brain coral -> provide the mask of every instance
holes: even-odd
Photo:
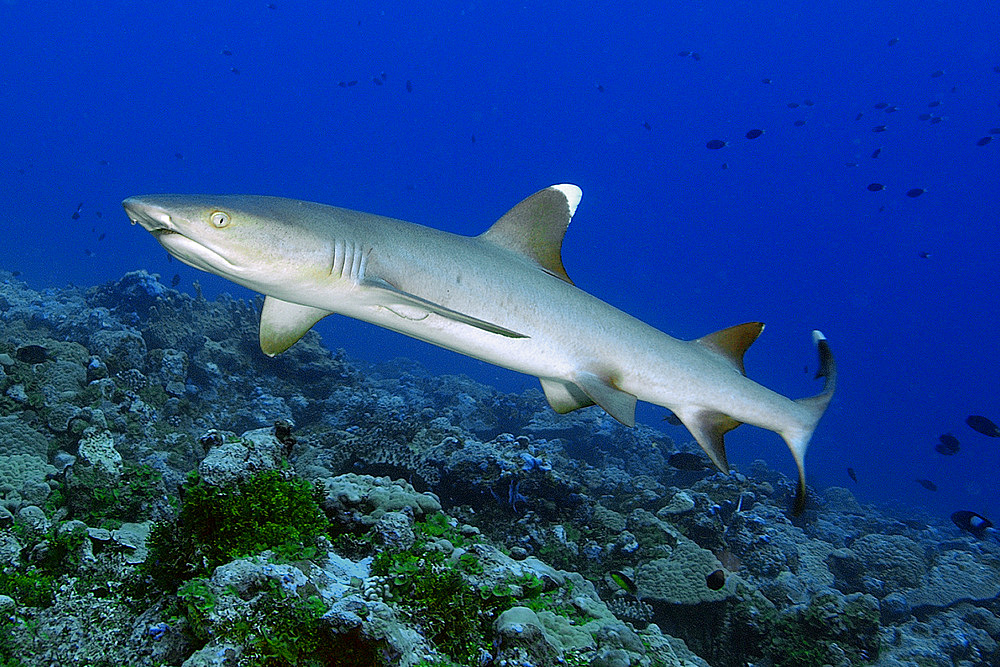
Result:
[[[0,416],[0,455],[9,456],[17,454],[27,454],[41,458],[46,458],[48,449],[48,441],[46,437],[15,416]]]
[[[924,549],[908,537],[897,535],[868,534],[861,537],[851,546],[851,550],[857,555],[866,575],[879,578],[886,583],[886,591],[919,586],[927,567]]]
[[[974,555],[963,551],[954,550],[946,552],[937,558],[920,587],[904,594],[912,607],[929,606],[945,607],[963,599],[976,600],[994,599],[1000,592],[1000,564],[995,562],[991,565],[979,561]]]
[[[344,514],[367,525],[372,525],[387,512],[399,511],[409,506],[417,519],[441,510],[440,501],[431,493],[419,493],[408,483],[402,480],[392,481],[387,477],[377,477],[348,473],[335,477],[327,478],[324,482],[327,497],[324,503],[324,509]]]
[[[678,604],[693,604],[720,601],[732,596],[726,586],[719,590],[711,590],[706,583],[706,576],[723,566],[711,552],[701,548],[694,541],[682,536],[668,557],[656,559],[638,567],[635,573],[635,580],[641,599],[657,600]]]
[[[56,469],[37,456],[26,454],[15,454],[8,456],[0,455],[0,495],[6,496],[12,492],[23,493],[27,486],[32,495],[36,495],[36,489],[41,485],[45,485],[46,475],[57,473]]]

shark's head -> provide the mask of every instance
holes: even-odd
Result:
[[[330,263],[329,241],[312,232],[308,224],[308,211],[302,209],[303,202],[272,197],[232,195],[151,195],[130,197],[122,204],[132,223],[137,223],[150,232],[169,253],[190,266],[219,275],[256,291],[281,296],[274,292],[292,279],[301,281],[312,276],[303,275]]]

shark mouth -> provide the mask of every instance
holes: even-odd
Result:
[[[180,231],[178,223],[171,217],[169,213],[155,204],[139,201],[139,198],[129,198],[122,203],[132,224],[138,224],[151,233],[158,242],[173,256],[192,267],[212,273],[225,272],[221,275],[232,276],[240,274],[240,268],[222,255],[204,244]]]

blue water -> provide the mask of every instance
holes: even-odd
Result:
[[[585,194],[564,246],[564,264],[578,286],[677,337],[692,338],[742,321],[761,320],[769,326],[746,358],[749,376],[793,398],[819,392],[809,331],[823,329],[840,364],[840,387],[806,457],[813,486],[847,485],[864,501],[888,501],[942,516],[962,507],[999,519],[1000,442],[975,433],[963,421],[972,412],[1000,419],[997,273],[1000,139],[977,146],[1000,122],[1000,10],[989,2],[687,3],[466,3],[170,2],[43,3],[8,0],[0,6],[0,111],[4,240],[0,264],[35,286],[101,283],[138,267],[181,279],[180,289],[250,294],[224,281],[171,261],[148,234],[129,224],[118,203],[128,195],[174,191],[281,195],[374,212],[466,234],[477,234],[522,198],[552,183],[576,182]],[[537,386],[536,381],[339,317],[318,325],[327,342],[361,359],[413,356],[437,372],[462,372],[510,391]],[[727,436],[730,459],[739,467],[758,457],[791,474],[791,458],[775,434],[746,426]],[[939,434],[951,431],[963,442],[959,455],[946,459],[932,450]],[[639,419],[660,426],[663,410],[646,405]],[[914,478],[930,478],[940,487],[936,494],[919,487]],[[939,124],[917,119],[923,112],[946,117]],[[731,142],[719,151],[705,148],[712,138]],[[743,138],[752,127],[766,130],[757,140]],[[893,113],[873,108],[880,101],[900,108]]]

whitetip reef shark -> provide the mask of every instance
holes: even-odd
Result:
[[[273,356],[288,349],[324,316],[339,312],[499,366],[538,377],[550,406],[560,414],[596,404],[624,425],[634,426],[637,399],[668,408],[680,419],[717,467],[728,470],[723,434],[746,422],[778,433],[792,451],[799,477],[794,511],[800,512],[805,502],[804,460],[808,443],[833,394],[836,377],[835,363],[823,334],[812,332],[819,356],[818,376],[826,379],[821,394],[793,401],[745,377],[743,354],[764,328],[760,322],[743,323],[691,341],[675,339],[574,286],[562,265],[560,244],[583,194],[576,185],[562,184],[543,189],[515,206],[484,233],[472,238],[381,216],[292,199],[239,195],[155,195],[130,197],[122,203],[130,219],[148,230],[169,253],[190,266],[218,275],[265,295],[258,336],[263,353]]]

